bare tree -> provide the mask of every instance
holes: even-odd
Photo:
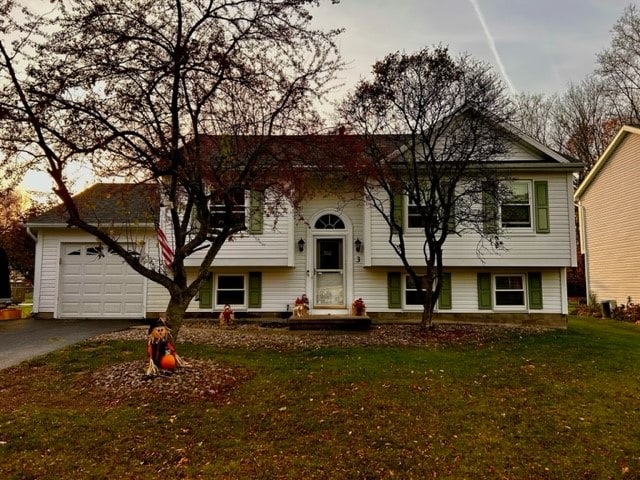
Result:
[[[554,133],[555,125],[553,114],[558,102],[558,97],[554,95],[546,97],[542,94],[520,93],[514,100],[515,109],[512,123],[521,130],[542,143],[553,147],[552,140],[556,140]]]
[[[613,27],[613,36],[610,47],[598,55],[598,66],[597,73],[603,80],[607,95],[610,97],[611,105],[616,109],[617,117],[621,119],[623,123],[629,123],[636,124],[640,123],[640,13],[635,5],[632,4],[626,7],[623,14]]]
[[[166,288],[171,297],[165,313],[177,333],[185,311],[222,245],[231,237],[245,231],[248,225],[237,216],[238,191],[270,192],[275,210],[283,204],[280,199],[296,186],[292,158],[271,140],[275,134],[312,132],[320,124],[313,103],[323,96],[341,63],[334,41],[338,31],[320,31],[310,28],[310,10],[319,0],[73,0],[57,3],[57,8],[41,19],[28,13],[26,22],[19,24],[6,15],[0,23],[3,39],[0,43],[0,141],[13,163],[26,159],[48,171],[55,184],[55,191],[67,210],[69,224],[90,234],[119,255],[136,271]],[[90,164],[96,177],[116,174],[145,183],[156,183],[169,212],[175,255],[170,272],[145,263],[138,252],[130,252],[109,229],[84,217],[74,201],[66,181],[70,164],[78,159]],[[188,281],[184,260],[198,250],[205,250],[195,278]],[[19,40],[11,44],[7,40],[9,33]]]
[[[453,59],[446,48],[436,47],[408,55],[395,52],[373,66],[374,79],[370,81],[363,80],[341,105],[341,112],[348,125],[364,137],[364,155],[348,165],[358,186],[364,190],[373,208],[382,215],[389,227],[388,241],[401,260],[423,301],[422,329],[432,328],[433,312],[442,287],[443,275],[443,248],[449,235],[471,230],[495,247],[500,247],[497,228],[489,228],[488,221],[495,218],[495,208],[479,209],[485,195],[494,201],[484,203],[496,205],[505,193],[493,159],[507,152],[509,136],[502,126],[509,113],[510,105],[502,83],[487,65],[477,62],[466,55]],[[424,264],[417,265],[411,262],[402,220],[403,207],[400,198],[408,201],[408,220],[411,227],[420,228],[424,234],[423,252]]]
[[[597,77],[590,76],[578,84],[570,84],[566,93],[560,97],[553,112],[554,130],[555,139],[552,143],[561,153],[569,155],[581,161],[585,166],[580,175],[578,181],[585,177],[593,165],[604,151],[621,124],[620,119],[611,109],[604,85]]]

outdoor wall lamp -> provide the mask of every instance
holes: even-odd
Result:
[[[303,252],[304,250],[305,242],[302,238],[297,242],[298,244],[299,252]]]
[[[354,243],[356,252],[360,252],[362,247],[362,242],[357,238]]]

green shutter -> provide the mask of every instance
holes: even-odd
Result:
[[[498,208],[495,197],[493,195],[490,190],[484,191],[482,196],[483,206],[483,228],[485,234],[496,234],[498,231]]]
[[[478,273],[477,278],[478,300],[478,308],[482,310],[483,309],[492,309],[492,298],[491,277],[491,273]]]
[[[542,309],[543,307],[542,279],[541,272],[529,272],[528,275],[529,304],[529,309]]]
[[[264,217],[263,208],[263,193],[258,191],[250,191],[249,198],[249,233],[254,234],[262,234],[263,232]]]
[[[439,295],[438,306],[440,310],[445,310],[452,309],[452,292],[451,277],[451,273],[445,271],[443,274],[441,289]]]
[[[212,280],[213,276],[210,272],[207,277],[201,282],[199,289],[199,308],[204,309],[211,309],[213,306],[213,282]]]
[[[388,308],[398,309],[402,307],[402,297],[401,278],[401,274],[398,272],[388,272]]]
[[[536,233],[549,233],[550,231],[549,211],[548,190],[548,181],[534,181],[535,209]]]
[[[456,209],[455,200],[451,205],[448,222],[448,229],[449,233],[455,233],[456,227]]]
[[[260,308],[261,306],[262,280],[262,276],[261,272],[249,272],[248,287],[248,308]]]
[[[393,196],[392,202],[393,204],[392,208],[393,220],[395,224],[399,225],[401,229],[404,228],[404,196],[400,194],[397,194]]]

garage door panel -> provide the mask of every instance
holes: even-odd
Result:
[[[141,282],[137,284],[128,284],[127,286],[126,293],[129,294],[137,296],[142,295],[144,291],[144,286]]]
[[[64,317],[104,317],[125,316],[135,318],[143,316],[144,278],[136,272],[118,256],[109,254],[102,256],[86,254],[95,250],[95,244],[75,245],[63,244],[62,249],[63,261],[61,262],[60,297],[59,316]]]
[[[104,285],[104,292],[105,296],[114,295],[123,295],[124,293],[124,284],[117,284],[109,283]]]
[[[117,303],[104,302],[104,311],[105,315],[116,316],[120,316],[123,312],[122,303],[119,302]]]
[[[119,264],[117,265],[106,265],[104,269],[104,273],[108,275],[120,276],[124,276],[126,275],[126,271],[131,268],[126,264]]]
[[[83,286],[83,294],[86,295],[100,295],[102,294],[104,289],[102,284],[97,283],[85,283]]]

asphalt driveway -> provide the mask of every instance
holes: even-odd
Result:
[[[104,319],[96,320],[70,320],[52,319],[48,320],[28,318],[17,320],[0,320],[0,369],[4,369],[22,362],[92,337],[104,333],[126,329],[135,325],[140,325],[144,323],[142,319],[132,320],[118,319],[108,320]]]

